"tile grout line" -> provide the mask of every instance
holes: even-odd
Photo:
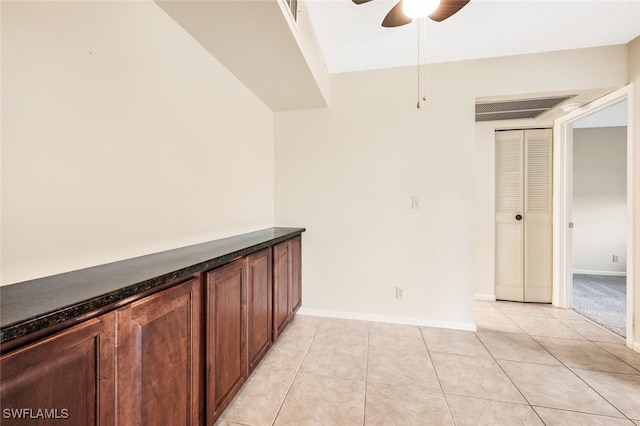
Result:
[[[555,358],[564,366],[569,369],[574,368],[584,370],[606,373],[618,374],[634,376],[640,376],[640,370],[639,370],[622,359],[616,356],[600,346],[596,342],[588,340],[582,341],[571,339],[566,339],[554,337],[540,336],[529,336],[537,343],[548,352]],[[565,364],[552,354],[550,352],[544,345],[537,340],[537,338],[546,339],[552,339],[564,341],[567,340],[584,343],[589,343],[593,344],[596,348],[601,350],[605,352],[606,354],[611,356],[636,372],[634,373],[625,372],[601,369],[595,368],[579,367],[572,367]]]
[[[610,404],[614,408],[626,419],[632,420],[623,413],[613,404],[582,379],[569,367],[556,358],[553,354],[549,354],[557,360],[561,365],[555,365],[535,363],[526,361],[502,360],[501,361],[511,362],[521,364],[529,364],[554,367],[563,367],[568,370],[592,390],[606,402]],[[534,407],[547,408],[562,411],[569,411],[583,414],[614,418],[620,418],[600,413],[596,413],[577,410],[575,409],[561,408],[543,405],[533,405],[525,398],[527,402],[532,408]],[[596,370],[592,370],[583,368],[577,368],[582,370],[599,372],[603,373],[626,374],[624,373],[619,373]],[[506,372],[505,373],[512,383],[513,382]],[[628,374],[627,375],[636,377],[638,375]],[[547,348],[541,347],[546,351],[548,352]],[[480,399],[484,399],[486,398],[474,397]]]
[[[532,335],[523,330],[527,336],[533,340],[544,350],[551,356],[555,359],[565,368],[569,371],[588,387],[592,390],[605,401],[621,414],[625,419],[632,420],[621,412],[622,411],[602,395],[598,392],[590,385],[584,380],[577,375],[574,371],[559,359],[545,347],[538,342]],[[497,360],[496,361],[505,374],[518,390],[520,392],[519,388],[517,386],[504,370]],[[580,411],[575,411],[585,414],[592,415],[596,415],[595,413],[591,413]],[[544,408],[558,409],[559,408],[540,406]],[[525,399],[535,412],[535,410],[533,407],[525,397]],[[558,338],[564,340],[577,340],[575,339],[568,339]],[[586,369],[589,371],[600,371],[598,370],[590,370]],[[591,342],[587,338],[585,341]],[[520,362],[518,361],[510,361],[513,362]],[[576,332],[578,334],[583,337],[582,335]],[[494,355],[490,353],[492,357]],[[544,336],[538,336],[541,337],[546,337]],[[565,410],[568,411],[573,411],[571,410]],[[537,412],[535,413],[539,416]]]
[[[363,414],[362,425],[365,426],[366,424],[366,418],[367,396],[368,372],[369,353],[370,341],[371,323],[369,320],[367,323],[367,341],[366,346],[365,369],[364,393],[363,410]]]
[[[596,327],[605,332],[621,339],[623,343],[609,342],[599,341],[590,339],[583,334],[574,329],[574,331],[582,336],[590,342],[594,343],[596,345],[600,348],[604,350],[612,356],[619,360],[640,373],[640,369],[637,368],[630,364],[625,360],[600,345],[602,344],[614,344],[622,346],[627,347],[623,337],[618,335],[610,330],[595,322],[585,316],[574,310],[571,310],[581,317],[581,319]]]
[[[535,414],[541,422],[542,424],[547,425],[544,421],[528,399],[516,384],[513,380],[507,373],[502,366],[491,352],[484,342],[480,338],[477,334],[477,332],[473,333],[476,338],[489,354],[491,358],[502,372],[505,376],[518,392],[529,407]],[[532,338],[526,332],[524,333],[530,338]],[[536,342],[538,345],[540,344]]]
[[[619,408],[606,398],[592,386],[583,379],[578,375],[569,367],[562,363],[562,365],[566,368],[581,381],[592,390],[605,401],[609,404],[623,416],[626,420],[631,420],[627,415],[622,412]],[[612,373],[610,372],[604,372],[597,370],[582,369],[584,370],[600,372],[605,373]],[[588,414],[595,414],[593,413],[585,413]]]
[[[633,419],[626,417],[623,418],[619,417],[615,417],[610,415],[594,413],[588,413],[583,411],[579,411],[574,409],[568,409],[562,408],[550,407],[543,405],[533,405],[532,408],[540,408],[554,410],[559,411],[563,411],[580,414],[583,414],[591,416],[601,417],[606,419],[627,420],[634,421]]]
[[[609,404],[624,416],[624,415],[618,408],[605,398],[592,387],[578,376],[571,368],[566,365],[545,347],[538,342],[534,337],[523,329],[522,330],[525,334],[552,357],[558,361],[562,366],[568,370],[584,383],[605,401]],[[484,344],[484,342],[480,341],[494,359],[499,366],[503,372],[509,379],[522,395],[525,400],[532,409],[540,419],[544,424],[544,422],[534,407],[524,395],[503,368],[498,361]],[[582,337],[586,339],[586,341],[591,341],[579,333],[572,329],[572,330]],[[539,406],[542,408],[546,408],[557,409],[559,408]],[[591,415],[595,413],[585,413],[587,412],[575,411],[585,414],[589,414]],[[563,340],[576,340],[574,339],[564,339],[560,338]],[[510,361],[513,362],[520,362],[522,361]],[[555,318],[550,316],[548,318]],[[568,411],[574,411],[572,410],[565,410]],[[538,337],[544,337],[543,335]],[[529,362],[521,362],[523,363],[527,363]],[[512,322],[514,321],[509,318]],[[545,365],[543,364],[537,364],[540,365]],[[509,317],[505,314],[504,315],[508,317]]]
[[[499,308],[495,306],[497,301],[495,302],[490,302],[495,309],[500,313],[511,323],[524,334],[528,335],[528,333],[514,321],[504,312]]]
[[[310,348],[314,341],[319,329],[324,321],[322,318],[320,322],[316,328],[311,339],[299,364],[283,398],[273,419],[270,426],[274,426],[285,402],[290,392],[294,382],[298,375],[302,365],[308,353]]]
[[[586,316],[573,309],[569,309],[573,312],[575,313],[580,317],[577,319],[580,319],[585,321],[592,325],[593,325],[611,335],[620,339],[624,342],[626,337],[622,336],[621,336],[589,318]],[[574,319],[570,318],[562,318],[570,321]]]
[[[443,396],[449,417],[453,425],[455,426],[456,422],[452,414],[451,409],[449,405],[449,401],[447,400],[447,396],[443,389],[441,381],[431,355],[431,352],[426,341],[426,339],[422,330],[422,327],[417,327],[427,352],[427,355],[434,371],[439,386]]]
[[[619,344],[614,342],[608,342],[596,341],[588,338],[578,331],[574,330],[574,331],[582,336],[590,342],[594,343],[595,345],[604,350],[608,353],[615,358],[619,360],[640,373],[640,369],[637,368],[630,364],[625,360],[601,346],[600,343],[605,344]],[[581,317],[585,321],[610,334],[616,337],[618,337],[623,341],[619,345],[623,346],[627,349],[626,343],[623,337],[618,335],[610,330],[595,322],[585,316],[574,310],[571,310]]]
[[[610,401],[601,394],[593,387],[583,379],[579,376],[567,365],[563,362],[535,339],[534,336],[527,334],[531,338],[548,353],[554,358],[565,368],[569,371],[589,388],[623,416],[627,419],[630,420],[621,410]],[[585,339],[586,343],[587,342],[595,343],[576,331],[571,329]],[[590,413],[582,411],[575,411],[585,414],[594,415],[598,415],[595,413]],[[570,339],[556,338],[562,340],[576,340],[574,339]],[[599,371],[601,370],[584,369],[590,371]],[[546,336],[538,336],[543,338]],[[572,409],[567,411],[573,411]],[[546,407],[549,408],[554,408],[552,407]]]
[[[595,344],[600,348],[615,358],[626,364],[631,368],[639,372],[638,373],[634,375],[640,375],[640,369],[639,369],[634,366],[630,364],[625,360],[610,351],[604,347],[603,347],[598,343],[608,343],[606,342],[592,342]],[[624,347],[628,349],[628,348],[625,344]],[[625,374],[623,373],[622,373],[620,374]]]

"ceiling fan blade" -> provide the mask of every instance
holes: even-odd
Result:
[[[441,0],[439,7],[429,17],[432,21],[440,22],[450,17],[456,13],[466,5],[471,0]]]
[[[411,18],[407,17],[403,12],[402,7],[403,2],[400,0],[388,13],[385,17],[382,23],[382,27],[396,27],[411,23],[412,22]]]
[[[372,0],[352,0],[354,4],[355,3],[357,5],[365,3],[370,1]]]

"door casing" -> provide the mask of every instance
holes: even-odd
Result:
[[[635,295],[635,238],[636,234],[635,219],[635,167],[636,161],[635,136],[636,132],[635,113],[635,87],[632,83],[598,99],[587,105],[554,120],[553,185],[553,287],[552,302],[554,306],[567,309],[572,307],[572,232],[570,226],[572,222],[573,186],[573,122],[625,100],[628,106],[627,143],[627,289],[627,328],[626,342],[628,347],[633,347]]]

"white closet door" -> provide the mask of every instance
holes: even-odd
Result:
[[[495,291],[497,299],[526,302],[551,302],[551,170],[551,129],[496,131],[496,228]]]
[[[551,141],[551,129],[525,130],[525,163],[524,231],[524,301],[529,302],[537,302],[550,303],[552,296],[551,278],[552,274],[551,260],[552,236],[552,209],[551,186],[552,182]]]
[[[523,153],[524,135],[523,131],[502,131],[496,133],[496,192],[495,237],[496,250],[495,269],[495,288],[496,298],[501,300],[524,301],[524,277],[523,273],[524,263],[524,238],[522,221],[515,218],[523,213]]]

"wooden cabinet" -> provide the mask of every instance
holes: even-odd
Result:
[[[206,319],[207,335],[206,342],[207,412],[216,420],[242,386],[247,376],[246,329],[246,295],[245,260],[241,259],[207,273],[206,286]]]
[[[273,292],[272,279],[272,258],[270,249],[266,249],[248,256],[246,260],[247,280],[247,328],[248,374],[253,371],[271,346],[273,329],[272,328],[272,296]]]
[[[0,395],[2,399],[2,424],[50,424],[53,419],[80,425],[151,425],[155,424],[188,425],[213,424],[229,404],[301,305],[301,237],[296,237],[245,256],[209,272],[202,271],[174,283],[162,284],[164,289],[157,292],[134,295],[139,299],[105,307],[89,314],[96,316],[40,341],[0,356]]]
[[[53,336],[0,357],[0,392],[2,400],[2,425],[24,424],[35,425],[59,422],[67,424],[85,425],[116,424],[115,361],[115,313],[110,313],[81,323]]]
[[[200,282],[197,277],[134,302],[117,311],[118,318],[118,418],[121,425],[148,425],[155,424],[178,425],[197,425],[202,422],[200,401],[202,369],[200,364],[201,340],[201,309]]]
[[[274,268],[273,275],[274,297],[274,339],[278,337],[284,330],[297,310],[301,305],[302,296],[301,287],[301,238],[299,236],[278,244],[273,247],[273,259]]]
[[[51,419],[63,419],[70,424],[86,425],[109,424],[143,425],[152,424],[197,425],[202,422],[202,408],[200,402],[202,370],[200,361],[201,343],[201,300],[199,279],[195,278],[141,299],[118,310],[84,322],[52,337],[2,356],[1,365],[2,424],[50,424]],[[4,409],[13,409],[6,418]],[[23,420],[14,419],[19,415]]]

